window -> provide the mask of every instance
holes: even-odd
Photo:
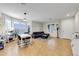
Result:
[[[7,16],[5,16],[5,29],[6,31],[9,30],[7,31],[12,30],[11,18]]]
[[[17,33],[21,33],[28,32],[27,28],[27,24],[25,23],[19,22],[15,22],[17,23],[14,23],[15,30]]]
[[[48,27],[48,32],[51,33],[52,33],[54,28],[54,24],[49,24]]]
[[[27,22],[22,21],[11,17],[4,14],[3,17],[4,15],[5,23],[5,30],[6,32],[10,31],[14,31],[20,33],[24,33],[25,32],[29,33],[30,31],[30,27]]]

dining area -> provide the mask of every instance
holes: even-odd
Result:
[[[30,34],[18,34],[17,37],[17,42],[19,46],[19,47],[23,47],[25,45],[32,44],[32,38]]]

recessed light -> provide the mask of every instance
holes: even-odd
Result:
[[[68,13],[66,16],[70,16]]]
[[[28,20],[24,20],[22,21],[26,21]]]

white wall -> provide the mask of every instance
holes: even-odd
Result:
[[[55,29],[53,31],[53,33],[49,33],[48,31],[48,24],[59,24],[60,29],[59,30],[59,35],[61,38],[65,38],[72,39],[73,38],[73,34],[75,31],[75,18],[74,17],[70,17],[72,18],[62,19],[63,20],[49,22],[43,23],[33,21],[32,24],[32,32],[41,31],[45,31],[43,32],[48,33],[51,35],[49,36],[56,37],[57,37],[57,31],[55,26]]]
[[[74,18],[72,17],[73,18],[69,18],[57,21],[48,22],[43,24],[43,28],[44,32],[48,33],[48,27],[47,29],[48,24],[59,24],[59,35],[61,38],[65,38],[72,39],[74,31],[74,27],[75,21],[74,23]],[[53,33],[50,33],[50,36],[57,37],[57,31],[55,26],[55,30],[54,28]]]
[[[72,39],[73,38],[74,28],[74,18],[73,17],[71,18],[61,20],[61,24],[60,28],[61,26],[60,30],[61,28],[60,35],[63,39],[64,38]]]
[[[61,23],[61,37],[67,38],[71,39],[74,38],[74,34],[72,33],[79,32],[79,11],[78,11],[75,16],[75,17],[70,18],[62,20]]]
[[[75,32],[79,32],[79,12],[77,12],[75,16]]]
[[[50,21],[52,22],[47,22],[43,24],[43,30],[45,33],[49,33],[51,37],[57,37],[57,35],[56,24],[59,24],[60,27],[60,21]],[[55,26],[53,32],[51,33],[48,32],[48,24],[55,24]]]
[[[38,22],[34,21],[32,21],[32,32],[44,31],[43,30],[43,23]]]
[[[4,34],[4,29],[5,31],[4,26],[4,21],[1,11],[0,13],[0,34]]]

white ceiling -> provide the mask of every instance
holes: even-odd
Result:
[[[20,19],[24,19],[25,17],[23,13],[26,12],[27,13],[26,18],[30,20],[33,20],[42,22],[54,20],[57,20],[70,17],[74,16],[75,14],[79,9],[79,4],[75,3],[77,4],[73,4],[69,3],[71,4],[66,3],[60,4],[56,3],[58,4],[54,3],[25,3],[27,4],[21,3],[1,3],[0,6],[0,10],[4,13],[16,18]],[[66,15],[69,14],[69,16]]]

